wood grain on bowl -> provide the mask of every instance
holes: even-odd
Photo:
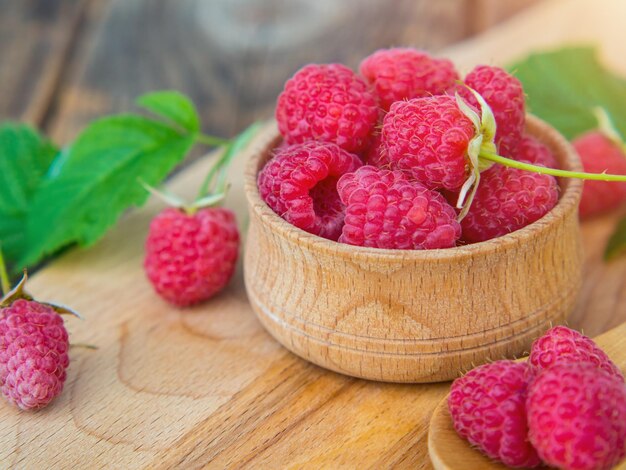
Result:
[[[581,282],[582,255],[577,210],[582,184],[576,180],[561,180],[561,198],[553,210],[537,222],[506,236],[476,244],[444,250],[386,250],[349,246],[311,235],[285,222],[262,201],[257,190],[256,177],[278,140],[278,135],[270,132],[252,157],[246,171],[245,190],[249,205],[250,221],[244,265],[246,288],[251,305],[268,331],[286,347],[302,357],[328,369],[362,378],[395,382],[433,382],[454,378],[474,364],[522,354],[534,339],[553,324],[562,322],[574,307]],[[527,130],[549,146],[564,169],[579,169],[579,160],[569,145],[556,131],[536,118],[528,116]]]
[[[433,465],[436,470],[492,470],[507,469],[506,465],[493,461],[474,448],[465,440],[458,435],[454,429],[447,404],[448,395],[438,405],[432,415],[429,429],[428,442],[429,454]],[[599,336],[595,340],[600,347],[605,350],[610,357],[622,371],[626,374],[626,323],[625,323]],[[626,469],[626,461],[617,468],[622,470]]]

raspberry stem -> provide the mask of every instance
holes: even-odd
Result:
[[[0,245],[0,280],[1,294],[0,298],[7,294],[11,290],[10,283],[7,271],[3,253]]]
[[[587,180],[612,181],[626,181],[626,175],[617,175],[602,173],[594,173],[576,172],[545,167],[526,163],[514,160],[494,154],[485,152],[480,154],[479,158],[487,160],[510,167],[537,173],[552,175],[552,176],[559,177],[573,178]]]
[[[213,147],[222,146],[227,145],[230,141],[230,140],[200,133],[196,135],[196,141],[205,145]]]
[[[225,192],[227,188],[227,171],[233,159],[239,152],[245,148],[260,128],[260,123],[255,122],[233,139],[224,141],[222,145],[224,148],[218,160],[213,164],[201,186],[198,195],[198,200],[206,197],[209,193],[216,194],[220,194]]]

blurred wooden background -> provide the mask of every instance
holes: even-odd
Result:
[[[360,59],[377,48],[395,45],[410,45],[434,51],[484,30],[539,0],[153,0],[0,0],[0,119],[24,120],[36,125],[61,143],[71,139],[88,120],[107,113],[130,109],[135,96],[150,90],[172,88],[189,94],[201,110],[205,132],[230,137],[255,119],[271,116],[275,99],[285,80],[304,63],[340,61],[356,68]]]

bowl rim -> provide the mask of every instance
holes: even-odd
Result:
[[[260,196],[257,184],[258,173],[261,169],[261,161],[272,148],[280,141],[281,137],[277,129],[276,123],[274,119],[265,132],[256,142],[246,165],[244,175],[245,182],[244,189],[249,210],[254,211],[276,234],[286,238],[292,242],[315,251],[330,252],[336,256],[343,256],[355,259],[400,259],[404,261],[441,261],[445,262],[461,258],[489,254],[511,248],[535,238],[563,220],[573,212],[577,212],[584,182],[579,179],[558,179],[561,192],[558,202],[549,212],[540,219],[518,230],[496,238],[480,242],[443,249],[415,250],[387,249],[349,245],[326,239],[310,233],[290,224],[273,211]],[[582,171],[582,164],[577,154],[569,142],[554,128],[544,121],[531,114],[526,114],[526,131],[553,150],[557,149],[564,157],[560,163],[566,169],[574,171]]]

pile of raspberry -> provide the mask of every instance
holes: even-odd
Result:
[[[563,326],[556,326],[533,343],[528,362],[501,360],[475,368],[453,383],[448,400],[448,406],[456,432],[489,457],[515,468],[532,468],[543,464],[564,470],[601,470],[615,468],[626,456],[626,386],[622,373],[606,354],[589,338],[576,331]]]
[[[307,64],[287,81],[277,101],[276,118],[283,141],[257,177],[261,197],[279,215],[294,226],[328,239],[353,245],[391,249],[441,249],[495,238],[519,229],[543,217],[557,203],[559,187],[554,176],[533,173],[496,164],[483,171],[468,212],[460,217],[459,196],[472,171],[468,148],[480,130],[459,104],[459,99],[479,117],[484,110],[473,92],[479,93],[496,120],[495,134],[491,136],[493,149],[498,155],[538,165],[556,167],[557,163],[549,148],[525,132],[525,97],[520,81],[499,67],[478,66],[467,75],[462,84],[452,62],[408,47],[378,50],[362,61],[358,73],[341,64]]]

